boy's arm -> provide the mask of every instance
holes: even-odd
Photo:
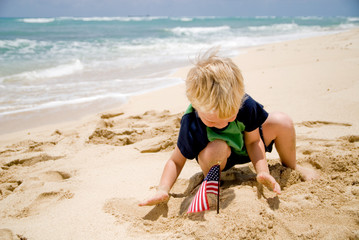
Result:
[[[170,190],[174,184],[182,169],[186,161],[186,159],[181,153],[177,146],[176,146],[171,156],[168,160],[164,168],[159,185],[155,194],[155,195],[148,199],[140,203],[139,206],[144,206],[155,205],[160,203],[165,202],[169,199],[169,194],[168,194]]]
[[[281,192],[280,186],[270,174],[266,158],[264,144],[260,137],[259,130],[258,127],[256,130],[249,132],[244,132],[244,136],[245,144],[248,154],[252,162],[257,173],[257,181],[262,184],[263,184],[278,194],[282,193]]]

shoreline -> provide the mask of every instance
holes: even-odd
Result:
[[[108,104],[105,102],[99,102],[97,101],[89,104],[85,107],[78,105],[68,105],[62,106],[60,110],[53,108],[47,108],[14,114],[4,117],[0,131],[0,135],[15,133],[24,131],[28,131],[48,125],[60,124],[66,124],[66,122],[72,122],[81,121],[82,119],[101,114],[101,112],[110,111],[114,109],[119,109],[128,103],[133,98],[137,98],[142,95],[146,95],[151,92],[166,91],[166,89],[177,85],[181,85],[183,83],[177,83],[170,86],[164,86],[159,88],[137,93],[132,95],[126,96],[120,101],[118,107],[116,102]],[[239,62],[239,66],[245,76],[248,72],[255,71],[252,67],[247,70],[246,56],[250,51],[250,55],[259,55],[254,52],[257,52],[272,48],[275,46],[288,45],[288,43],[294,43],[297,41],[311,41],[311,39],[318,39],[322,38],[324,39],[329,36],[356,31],[355,29],[350,30],[338,33],[325,34],[321,36],[312,37],[267,44],[243,48],[240,49],[240,54],[231,58]],[[190,66],[178,68],[166,77],[173,78],[185,79],[187,72],[190,68]],[[253,62],[257,60],[251,60],[251,66],[257,65],[257,68],[269,68],[268,64],[261,66],[257,63]],[[101,105],[105,106],[104,110],[100,110]],[[22,118],[16,117],[14,119],[14,115],[22,116]],[[20,128],[15,125],[23,125]],[[94,108],[98,110],[89,110]],[[246,78],[244,75],[245,81],[246,83]],[[280,62],[281,65],[284,62]],[[255,76],[259,78],[261,76]],[[244,61],[240,59],[245,59]]]
[[[112,109],[117,109],[128,102],[131,98],[149,93],[163,90],[180,84],[182,83],[175,83],[170,85],[160,87],[146,91],[142,91],[137,93],[125,95],[116,101],[99,101],[97,100],[86,104],[86,107],[82,104],[68,104],[53,108],[41,108],[2,116],[0,123],[0,136],[4,134],[8,134],[39,128],[43,126],[58,124],[60,125],[67,122],[72,122],[81,121],[82,119],[97,115]],[[21,124],[21,128],[17,126]]]

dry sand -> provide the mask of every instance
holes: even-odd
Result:
[[[349,32],[246,49],[245,53],[234,58],[244,74],[247,92],[271,111],[283,111],[291,115],[296,125],[297,137],[297,158],[299,163],[316,169],[321,175],[320,179],[309,182],[303,182],[297,172],[281,166],[276,152],[268,154],[271,172],[281,185],[282,193],[279,197],[256,183],[252,164],[236,167],[222,174],[223,184],[221,188],[220,209],[219,216],[214,210],[189,216],[185,213],[202,178],[199,166],[193,161],[187,162],[172,191],[168,204],[151,207],[137,207],[139,202],[150,195],[158,183],[164,165],[175,145],[181,116],[188,103],[185,97],[183,84],[132,98],[129,103],[120,107],[76,122],[45,126],[40,128],[0,136],[0,239],[54,240],[59,239],[263,239],[359,239],[359,29]],[[187,68],[177,73],[184,78]]]

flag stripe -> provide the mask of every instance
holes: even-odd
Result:
[[[190,206],[188,211],[191,212],[197,212],[204,211],[209,209],[207,197],[205,193],[206,193],[206,185],[203,183],[202,183]]]
[[[212,193],[218,195],[219,193],[219,187],[218,183],[219,179],[220,169],[219,165],[214,165],[210,170],[200,187],[192,201],[187,212],[187,213],[204,211],[209,209],[209,205],[208,202],[207,193]]]

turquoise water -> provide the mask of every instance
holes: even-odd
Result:
[[[124,102],[128,96],[179,83],[181,79],[165,77],[178,68],[189,64],[191,59],[208,48],[220,45],[223,56],[234,56],[241,53],[244,47],[333,33],[359,27],[359,18],[339,17],[324,18],[320,17],[255,17],[251,18],[237,17],[184,17],[180,18],[160,17],[106,17],[84,18],[63,17],[59,18],[0,18],[0,125],[2,120],[16,121],[20,113],[38,112],[44,109],[59,109],[71,106],[80,111],[91,106],[92,111],[97,112],[104,108],[118,105]]]

